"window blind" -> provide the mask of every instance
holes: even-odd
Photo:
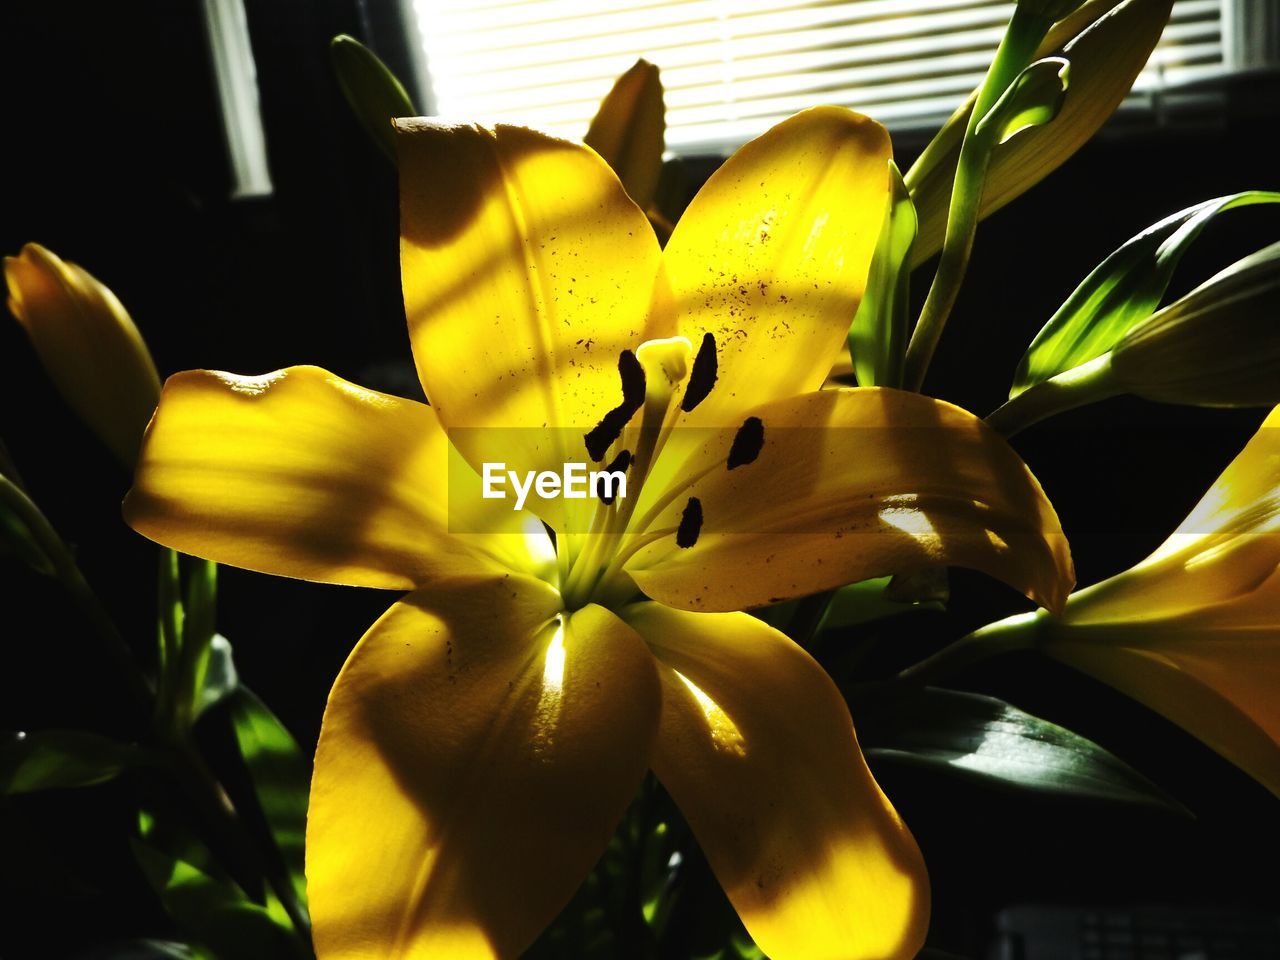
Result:
[[[605,4],[575,0],[412,0],[422,41],[434,111],[446,117],[522,123],[579,138],[614,79],[641,56],[660,66],[666,93],[669,148],[682,153],[729,150],[800,109],[824,102],[857,108],[896,130],[935,127],[979,84],[1014,5],[995,0],[618,0]],[[1221,0],[1176,0],[1169,25],[1136,87],[1131,107],[1162,90],[1223,71]]]

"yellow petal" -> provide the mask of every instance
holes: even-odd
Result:
[[[863,292],[889,199],[891,146],[887,132],[876,122],[839,107],[819,107],[799,113],[742,147],[708,180],[680,219],[664,251],[664,267],[682,335],[698,346],[707,332],[716,339],[719,372],[717,384],[696,411],[698,421],[723,425],[750,405],[819,388],[843,345]]]
[[[623,396],[617,365],[621,353],[656,335],[647,315],[660,252],[651,227],[603,160],[587,147],[520,128],[500,125],[493,130],[417,119],[397,121],[401,199],[401,257],[403,292],[415,359],[428,397],[455,444],[478,470],[483,461],[504,462],[513,470],[560,470],[563,463],[586,460],[582,438]]]
[[[1280,565],[1280,407],[1274,409],[1238,456],[1229,465],[1179,527],[1151,556],[1127,571],[1072,595],[1066,616],[1073,624],[1093,624],[1170,617],[1247,596]]]
[[[1046,619],[1040,626],[1042,650],[1118,689],[1182,726],[1280,796],[1280,706],[1274,694],[1280,686],[1280,408],[1276,409],[1175,532],[1143,563],[1071,596],[1061,620]]]
[[[451,536],[447,490],[448,442],[429,407],[355,386],[317,367],[294,367],[256,378],[196,370],[170,377],[144,442],[133,488],[124,502],[125,518],[139,533],[182,552],[238,567],[310,580],[397,589],[499,569],[494,554],[511,564],[524,542],[514,525],[531,520],[505,508],[492,535]],[[468,516],[466,530],[482,529]]]
[[[1051,630],[1041,648],[1050,655],[1123,692],[1176,723],[1280,796],[1280,706],[1274,692],[1280,688],[1280,573],[1275,573],[1245,601],[1228,602],[1166,619]]]
[[[17,257],[4,258],[4,270],[10,296],[9,308],[26,330],[41,361],[62,397],[126,467],[134,464],[142,434],[155,407],[160,387],[159,377],[147,347],[127,311],[111,291],[78,265],[61,259],[38,244],[29,243]]]
[[[663,689],[662,722],[652,766],[685,815],[720,882],[758,946],[772,959],[839,960],[911,958],[922,945],[929,918],[929,889],[925,867],[914,840],[870,774],[857,743],[848,709],[832,681],[802,649],[776,630],[745,614],[690,614],[647,602],[623,611],[624,618],[647,640],[659,660]]]
[[[617,174],[628,193],[642,209],[653,201],[661,172],[665,140],[665,109],[658,67],[641,58],[617,80],[602,102],[584,138],[585,143],[595,149]]]
[[[1024,132],[994,154],[987,172],[980,216],[986,217],[1021,195],[1069,159],[1115,111],[1129,91],[1164,30],[1174,0],[1092,0],[1055,26],[1035,57],[1062,55],[1070,61],[1070,90],[1053,122]],[[928,167],[910,171],[906,179],[919,216],[919,232],[911,257],[916,266],[937,252],[942,244],[959,146],[974,102],[972,97],[947,123],[927,150]]]
[[[669,535],[638,551],[626,568],[647,596],[679,608],[711,611],[749,608],[883,575],[908,573],[937,565],[969,566],[1001,579],[1046,607],[1059,610],[1075,580],[1068,546],[1052,507],[1027,467],[1002,438],[973,415],[946,403],[900,390],[865,388],[825,390],[769,404],[752,411],[761,421],[764,443],[755,461],[728,470],[725,461],[734,433],[726,430],[696,446],[699,453],[682,463],[660,462],[668,505],[655,512],[641,500],[637,510],[651,531],[676,530],[690,498],[698,499],[703,521],[695,543],[685,548]]]
[[[556,627],[559,596],[546,584],[514,576],[460,590],[420,592],[397,604],[371,629],[349,658],[329,698],[316,757],[307,828],[307,877],[317,953],[326,960],[516,957],[567,902],[604,849],[646,770],[661,706],[653,659],[639,638],[613,614],[595,605],[580,609]]]

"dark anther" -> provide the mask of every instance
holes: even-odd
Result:
[[[685,507],[676,534],[676,545],[681,548],[689,548],[695,545],[699,537],[703,521],[703,513],[700,501],[697,497],[690,497]]]
[[[631,451],[623,449],[604,469],[606,473],[625,472],[631,464],[632,456]],[[607,506],[612,505],[615,499],[614,495],[606,496],[602,491],[598,495],[602,503]],[[597,489],[616,489],[610,484],[600,484]]]
[[[694,361],[692,369],[681,403],[681,409],[685,412],[691,411],[707,397],[716,382],[718,375],[718,364],[715,337],[708,331],[704,336]]]
[[[735,435],[727,460],[727,469],[732,470],[739,466],[747,465],[755,461],[759,455],[763,446],[764,438],[763,424],[761,419],[753,416],[746,419]]]
[[[618,366],[623,395],[622,403],[608,412],[594,428],[583,436],[587,451],[593,461],[599,462],[612,444],[620,435],[627,424],[644,403],[646,386],[644,370],[632,350],[623,350],[619,356]]]

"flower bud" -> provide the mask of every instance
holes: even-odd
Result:
[[[63,260],[38,244],[30,243],[15,257],[4,258],[4,271],[9,293],[8,308],[27,331],[37,355],[63,398],[126,467],[133,467],[143,433],[158,400],[160,383],[155,365],[141,335],[121,303],[109,289],[77,265]]]
[[[1207,406],[1270,406],[1280,402],[1280,279],[1280,243],[1276,243],[1234,264],[1185,296],[1162,309],[1128,332],[1112,350],[1111,373],[1122,390],[1154,401]]]

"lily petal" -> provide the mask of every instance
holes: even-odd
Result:
[[[710,178],[681,217],[665,249],[664,268],[679,321],[679,332],[697,346],[708,332],[715,338],[719,363],[719,382],[699,408],[699,421],[723,425],[746,406],[819,388],[841,349],[861,299],[889,200],[891,147],[888,134],[878,123],[840,107],[818,107],[799,113],[742,147]]]
[[[513,126],[481,127],[414,119],[396,121],[401,185],[401,258],[403,291],[414,356],[428,397],[453,441],[477,470],[482,462],[505,462],[513,470],[560,470],[564,462],[586,461],[582,438],[623,398],[618,368],[619,354],[658,334],[649,319],[649,303],[661,253],[652,228],[604,161],[585,146]]]
[[[658,660],[663,686],[662,722],[652,767],[683,811],[719,880],[760,949],[775,960],[838,958],[914,958],[924,938],[930,910],[926,868],[912,836],[875,782],[858,747],[848,709],[832,681],[803,650],[778,631],[745,614],[691,614],[644,602],[623,611],[624,618],[646,639]]]
[[[806,595],[851,582],[942,565],[970,567],[997,577],[1051,610],[1060,610],[1075,579],[1068,546],[1054,511],[1033,475],[1008,444],[982,421],[958,407],[917,394],[884,388],[827,389],[765,405],[751,412],[760,420],[763,442],[754,461],[728,469],[733,431],[724,431],[696,446],[698,453],[682,464],[660,463],[668,502],[647,525],[652,531],[676,530],[689,497],[699,500],[702,524],[693,545],[668,535],[637,552],[625,568],[649,597],[679,608],[710,611],[742,609]]]
[[[1079,625],[1172,617],[1249,595],[1280,566],[1280,407],[1276,408],[1172,535],[1153,554],[1131,569],[1072,595],[1065,619]]]
[[[307,878],[317,952],[328,960],[516,957],[565,905],[605,847],[646,770],[660,711],[660,691],[652,657],[636,634],[603,607],[589,606],[558,620],[559,594],[543,583],[513,575],[447,591],[422,591],[393,606],[355,648],[330,694],[317,751],[307,828]]]
[[[1280,683],[1280,573],[1275,573],[1244,601],[1223,603],[1170,619],[1049,630],[1042,649],[1051,656],[1106,683],[1173,721],[1280,796],[1280,708],[1275,695]]]
[[[402,590],[441,580],[504,569],[503,563],[526,569],[531,561],[519,524],[537,521],[507,509],[496,511],[493,526],[477,526],[460,512],[465,498],[455,489],[455,513],[446,499],[449,475],[448,441],[429,406],[360,388],[317,367],[293,367],[255,378],[200,370],[171,376],[143,443],[134,484],[124,503],[125,520],[141,534],[185,553],[248,569],[309,580]],[[468,530],[492,529],[493,535],[452,536],[448,531],[451,520]]]

